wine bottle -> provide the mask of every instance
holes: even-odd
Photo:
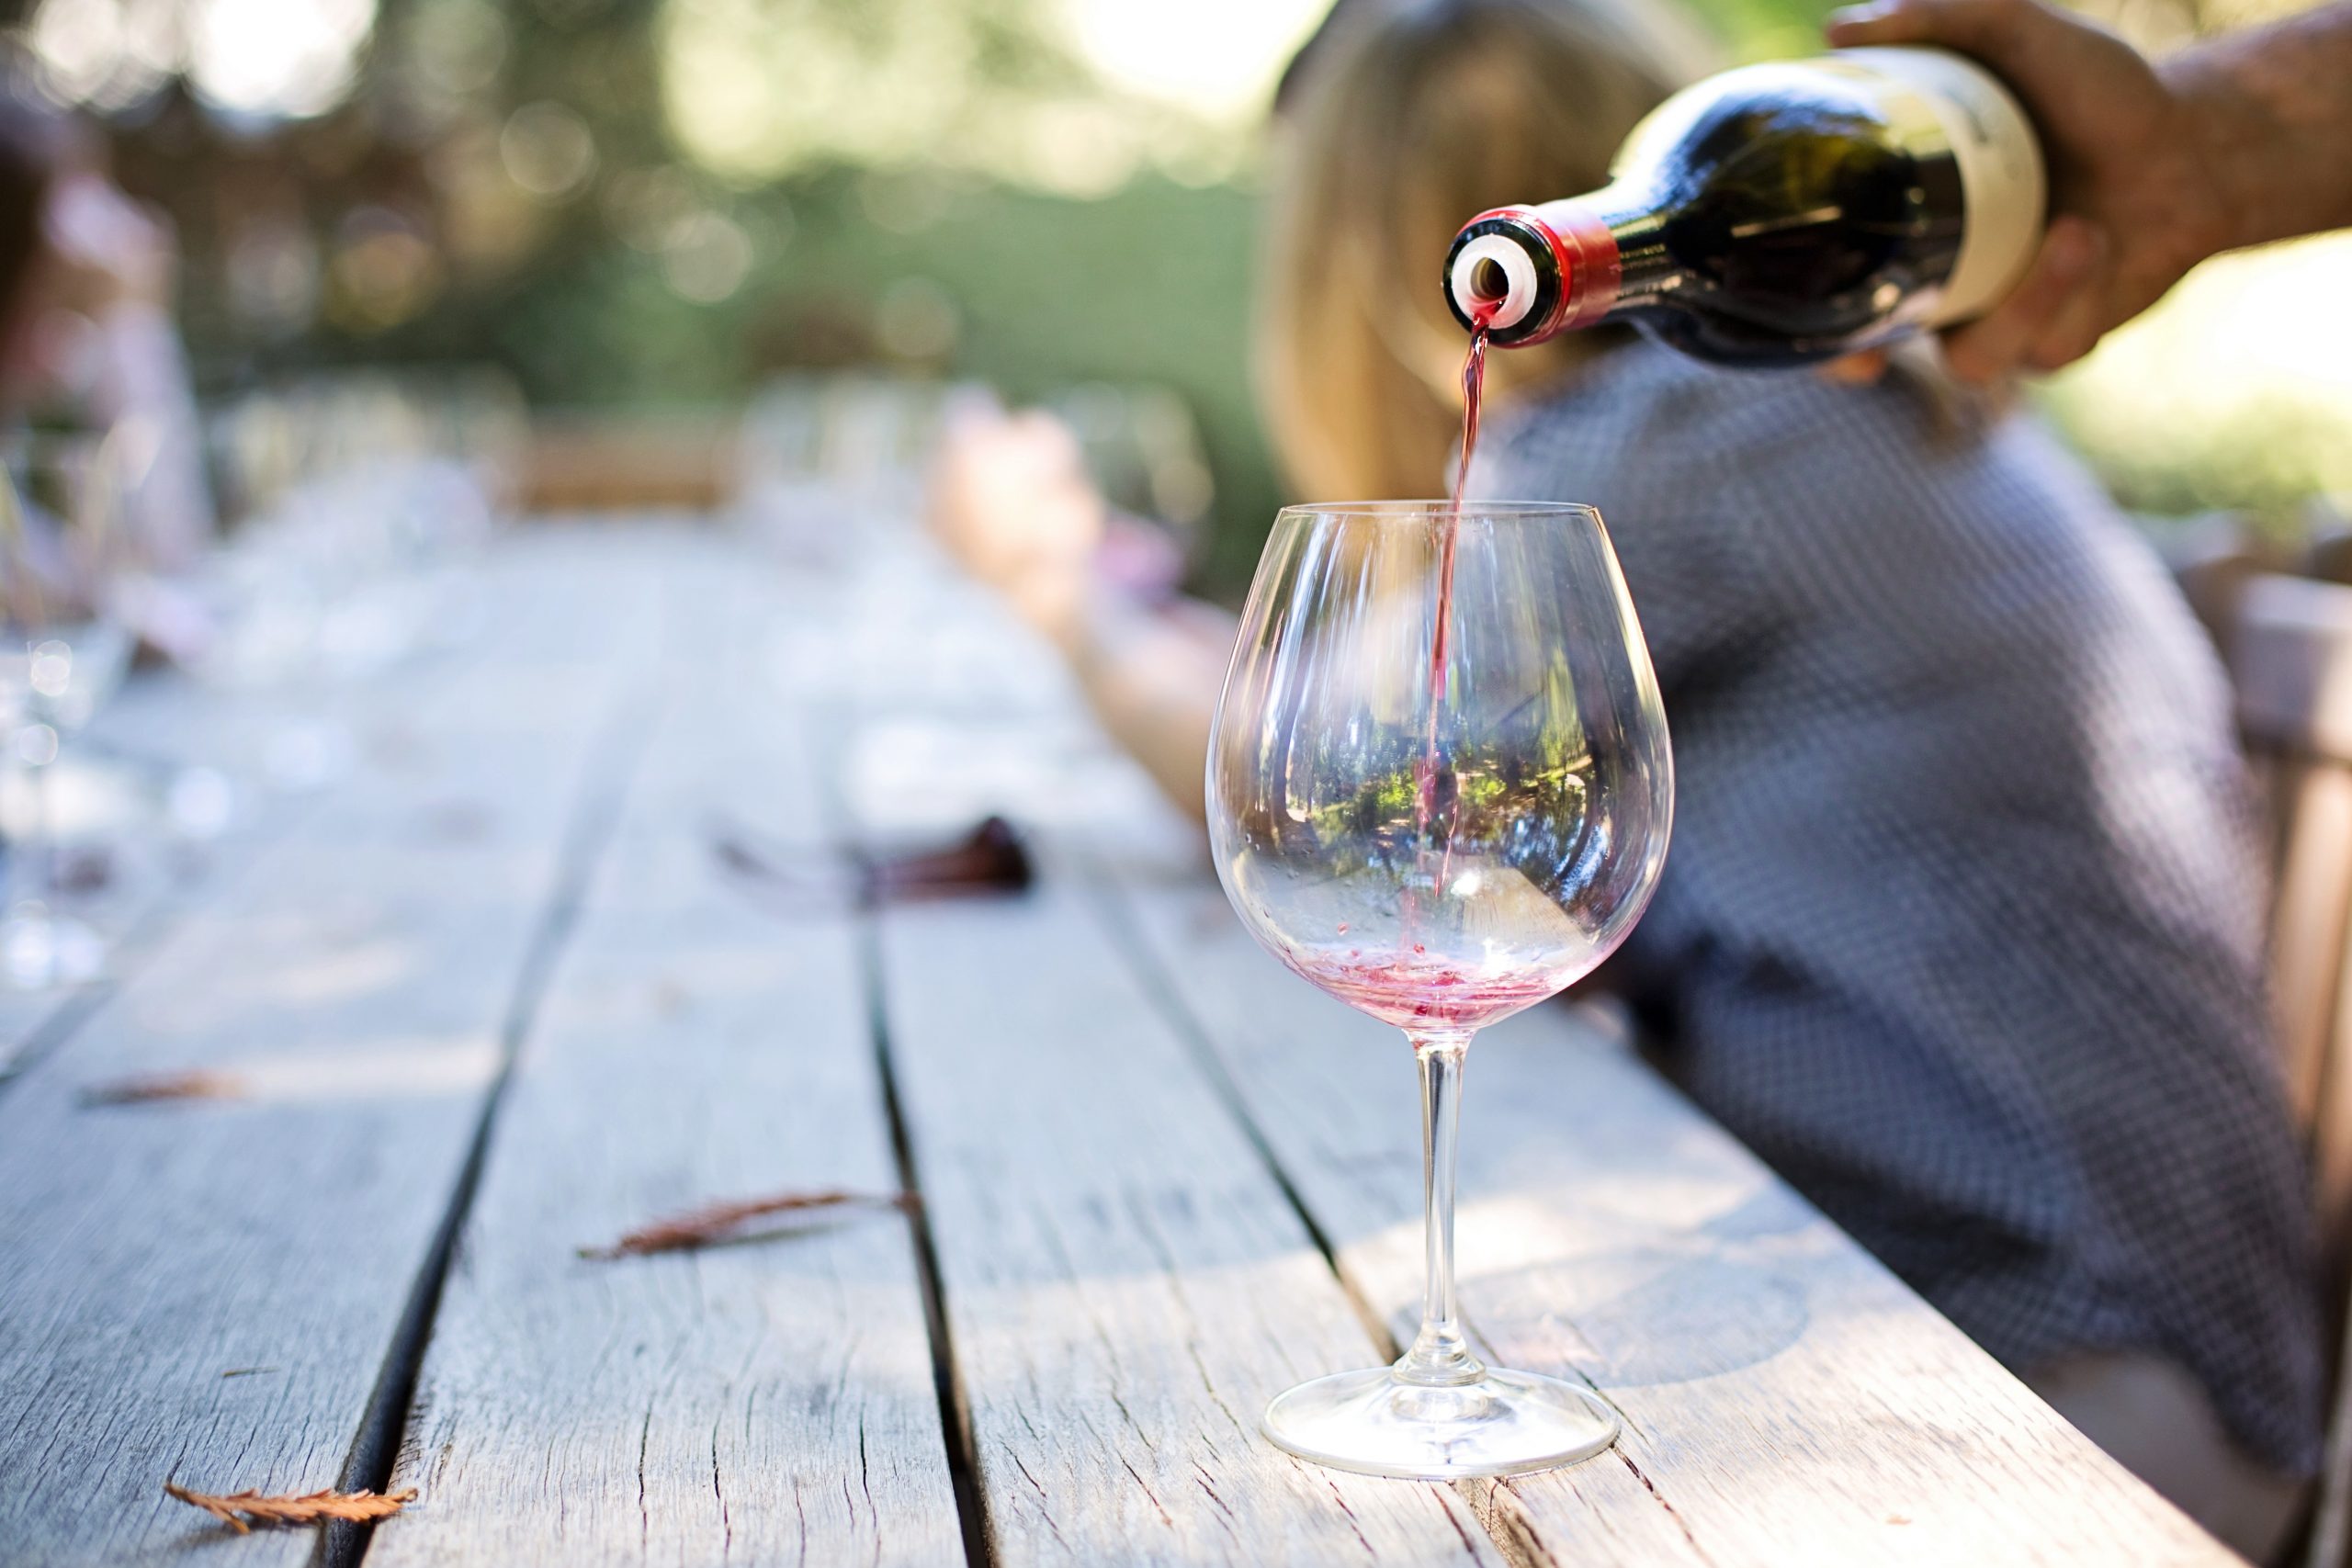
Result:
[[[1444,283],[1454,315],[1499,347],[1538,343],[1562,331],[1624,321],[1699,358],[1748,367],[1813,363],[1983,314],[2018,281],[2041,240],[2047,185],[2042,155],[2024,110],[1999,82],[1973,62],[1942,50],[1888,48],[1847,50],[1814,60],[1734,69],[1675,94],[1637,125],[1612,164],[1611,184],[1589,195],[1482,213],[1459,231],[1447,259]]]

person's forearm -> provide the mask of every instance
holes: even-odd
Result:
[[[2158,73],[2187,107],[2188,121],[2203,138],[2228,224],[2218,248],[2233,248],[2352,225],[2352,5],[2337,4],[2188,50],[2161,65]]]
[[[1114,740],[1143,767],[1164,795],[1196,822],[1204,818],[1204,775],[1211,730],[1227,654],[1203,628],[1186,626],[1114,590],[1096,589],[1053,635],[1078,676],[1098,720]]]

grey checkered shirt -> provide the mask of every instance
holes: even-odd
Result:
[[[1610,352],[1559,396],[1496,419],[1474,475],[1474,494],[1592,502],[1609,524],[1665,693],[1679,774],[1675,838],[1658,896],[1623,954],[1617,978],[1659,1038],[1661,1061],[1697,1100],[1995,1356],[2021,1371],[2077,1351],[2155,1351],[2193,1371],[2250,1455],[2288,1472],[2317,1466],[2322,1371],[2307,1192],[2267,1028],[2257,815],[2232,740],[2225,678],[2159,564],[2087,477],[2027,419],[1940,424],[1917,383],[1841,388],[1807,375],[1719,371],[1644,343]]]

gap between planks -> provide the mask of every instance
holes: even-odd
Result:
[[[905,1111],[888,1021],[886,971],[877,908],[870,904],[856,912],[854,944],[893,1161],[901,1190],[912,1199],[907,1213],[950,1483],[967,1568],[995,1568],[994,1533],[980,1477],[970,1404],[958,1370],[935,1240]],[[853,853],[859,849],[860,829],[837,772],[823,769],[815,781],[827,838],[840,852]],[[848,709],[820,705],[803,715],[804,737],[813,744],[818,730],[839,732],[848,726]]]
[[[497,1064],[444,1213],[412,1287],[337,1483],[338,1490],[384,1490],[389,1486],[407,1429],[410,1408],[456,1247],[473,1201],[521,1048],[561,952],[575,929],[589,882],[618,824],[629,783],[643,760],[656,703],[650,689],[625,689],[594,747],[561,844],[550,892],[526,951],[499,1030]],[[323,1528],[312,1560],[316,1568],[358,1568],[372,1540],[375,1523],[334,1521]]]
[[[957,1369],[938,1257],[901,1100],[890,1041],[879,927],[874,909],[862,911],[856,922],[856,946],[893,1157],[902,1191],[913,1197],[908,1216],[951,1484],[968,1568],[994,1568],[993,1534],[979,1475],[971,1411]]]

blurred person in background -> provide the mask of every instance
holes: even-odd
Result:
[[[2104,1447],[2234,1547],[2261,1562],[2294,1527],[2320,1454],[2322,1356],[2310,1211],[2267,1028],[2258,833],[2218,663],[2160,566],[2085,472],[2031,422],[1952,384],[1917,344],[1877,382],[1724,371],[1616,331],[1492,355],[1488,425],[1471,493],[1593,502],[1608,520],[1658,671],[1678,757],[1677,840],[1654,904],[1602,978],[1634,1007],[1664,1069],[1747,1144]],[[1287,78],[1261,293],[1259,381],[1278,452],[1298,493],[1334,500],[1430,494],[1445,484],[1464,341],[1437,287],[1445,246],[1466,214],[1600,186],[1611,153],[1642,114],[1703,67],[1654,5],[1637,14],[1597,0],[1366,0],[1340,6]],[[1197,816],[1207,734],[1233,626],[1198,605],[1180,617],[1106,585],[1093,563],[1104,513],[1067,431],[1032,415],[966,417],[944,441],[931,505],[940,536],[1065,652],[1111,730]]]
[[[96,580],[98,570],[166,577],[190,569],[214,532],[199,423],[185,354],[171,313],[176,255],[168,226],[112,183],[96,134],[22,85],[0,87],[0,421],[21,434],[91,434],[119,539],[99,542],[45,538],[33,549],[51,592],[88,607],[111,585]]]

